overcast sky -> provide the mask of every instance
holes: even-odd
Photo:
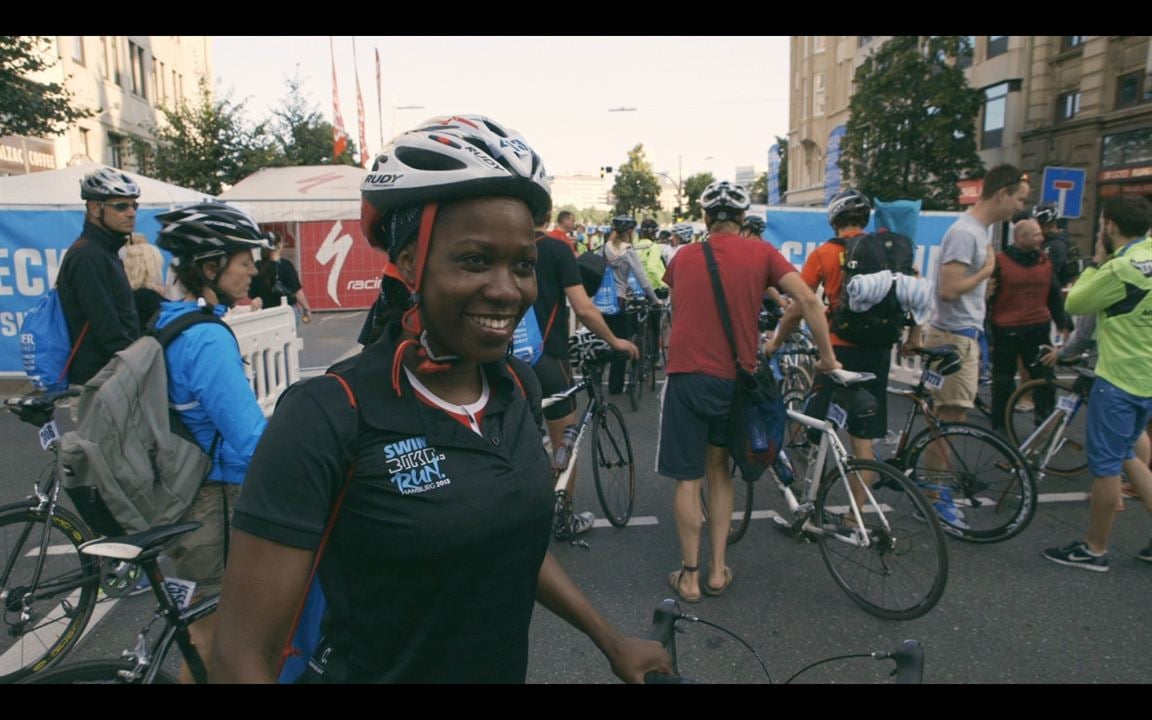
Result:
[[[333,38],[341,110],[347,132],[358,141],[354,69],[358,69],[364,103],[368,149],[375,154],[384,139],[432,116],[448,113],[482,113],[520,131],[543,158],[549,174],[595,172],[601,166],[618,166],[634,144],[643,143],[655,170],[684,175],[709,169],[720,178],[730,177],[738,164],[767,169],[767,149],[788,130],[789,43],[787,37],[424,37],[355,37],[346,36]],[[299,72],[305,93],[327,120],[332,118],[332,64],[328,37],[214,37],[214,70],[218,90],[234,90],[233,100],[246,100],[250,118],[264,117],[287,93],[286,79]],[[378,100],[374,51],[380,50],[382,100]],[[635,111],[609,112],[624,107]]]

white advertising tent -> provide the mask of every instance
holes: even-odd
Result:
[[[321,165],[264,169],[242,180],[230,189],[220,195],[220,199],[233,202],[251,213],[258,223],[273,223],[348,220],[358,220],[360,216],[360,185],[367,171],[362,168],[344,165]]]
[[[80,180],[102,166],[97,164],[82,164],[57,170],[5,177],[0,177],[0,208],[7,210],[83,210],[84,202],[80,197]],[[170,208],[213,199],[211,195],[150,178],[128,171],[123,171],[140,186],[142,193],[139,201],[142,206]]]

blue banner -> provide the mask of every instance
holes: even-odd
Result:
[[[824,205],[828,204],[832,197],[841,189],[842,177],[839,163],[841,155],[841,142],[846,133],[846,125],[838,125],[830,133],[827,147],[824,192]]]
[[[0,373],[23,373],[18,334],[24,315],[55,283],[60,264],[67,249],[80,234],[83,228],[84,212],[80,210],[22,211],[0,211]],[[161,227],[154,217],[168,208],[139,208],[137,215],[136,231],[154,240]],[[171,256],[164,253],[166,268]]]
[[[778,144],[773,144],[769,150],[768,165],[769,163],[768,178],[768,192],[767,205],[780,205],[780,193],[779,180],[781,160]]]
[[[765,231],[763,237],[781,252],[787,260],[799,270],[815,249],[833,237],[834,233],[827,220],[826,212],[822,209],[807,209],[784,207],[770,207],[767,214]],[[935,271],[935,261],[943,235],[956,220],[961,213],[930,212],[920,214],[916,226],[916,267],[922,275],[934,281]],[[874,231],[874,222],[870,222],[867,230]]]

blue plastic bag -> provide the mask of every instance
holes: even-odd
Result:
[[[26,312],[20,331],[20,350],[25,372],[36,389],[49,392],[67,389],[69,384],[67,372],[72,354],[73,347],[57,289],[53,288],[38,300],[35,306]]]
[[[524,315],[514,331],[512,345],[512,351],[514,356],[535,367],[543,353],[544,339],[533,306],[529,306],[528,310]]]
[[[621,311],[617,299],[617,294],[614,271],[609,265],[605,271],[599,288],[593,298],[593,302],[602,315],[609,316],[616,315]]]
[[[644,298],[646,294],[641,284],[633,272],[629,270],[627,279],[628,291],[630,296],[638,298]]]

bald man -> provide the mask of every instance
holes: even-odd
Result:
[[[1061,289],[1051,261],[1041,249],[1044,237],[1040,226],[1033,218],[1018,222],[1013,229],[1013,243],[998,254],[988,306],[991,321],[992,371],[992,420],[994,428],[1002,431],[1007,400],[1015,388],[1015,377],[1018,359],[1034,378],[1048,377],[1052,371],[1039,360],[1042,346],[1049,345],[1053,319],[1061,330],[1071,330],[1071,321],[1064,310]],[[1048,417],[1052,409],[1053,397],[1051,391],[1044,393],[1037,391],[1034,401],[1038,418]]]

